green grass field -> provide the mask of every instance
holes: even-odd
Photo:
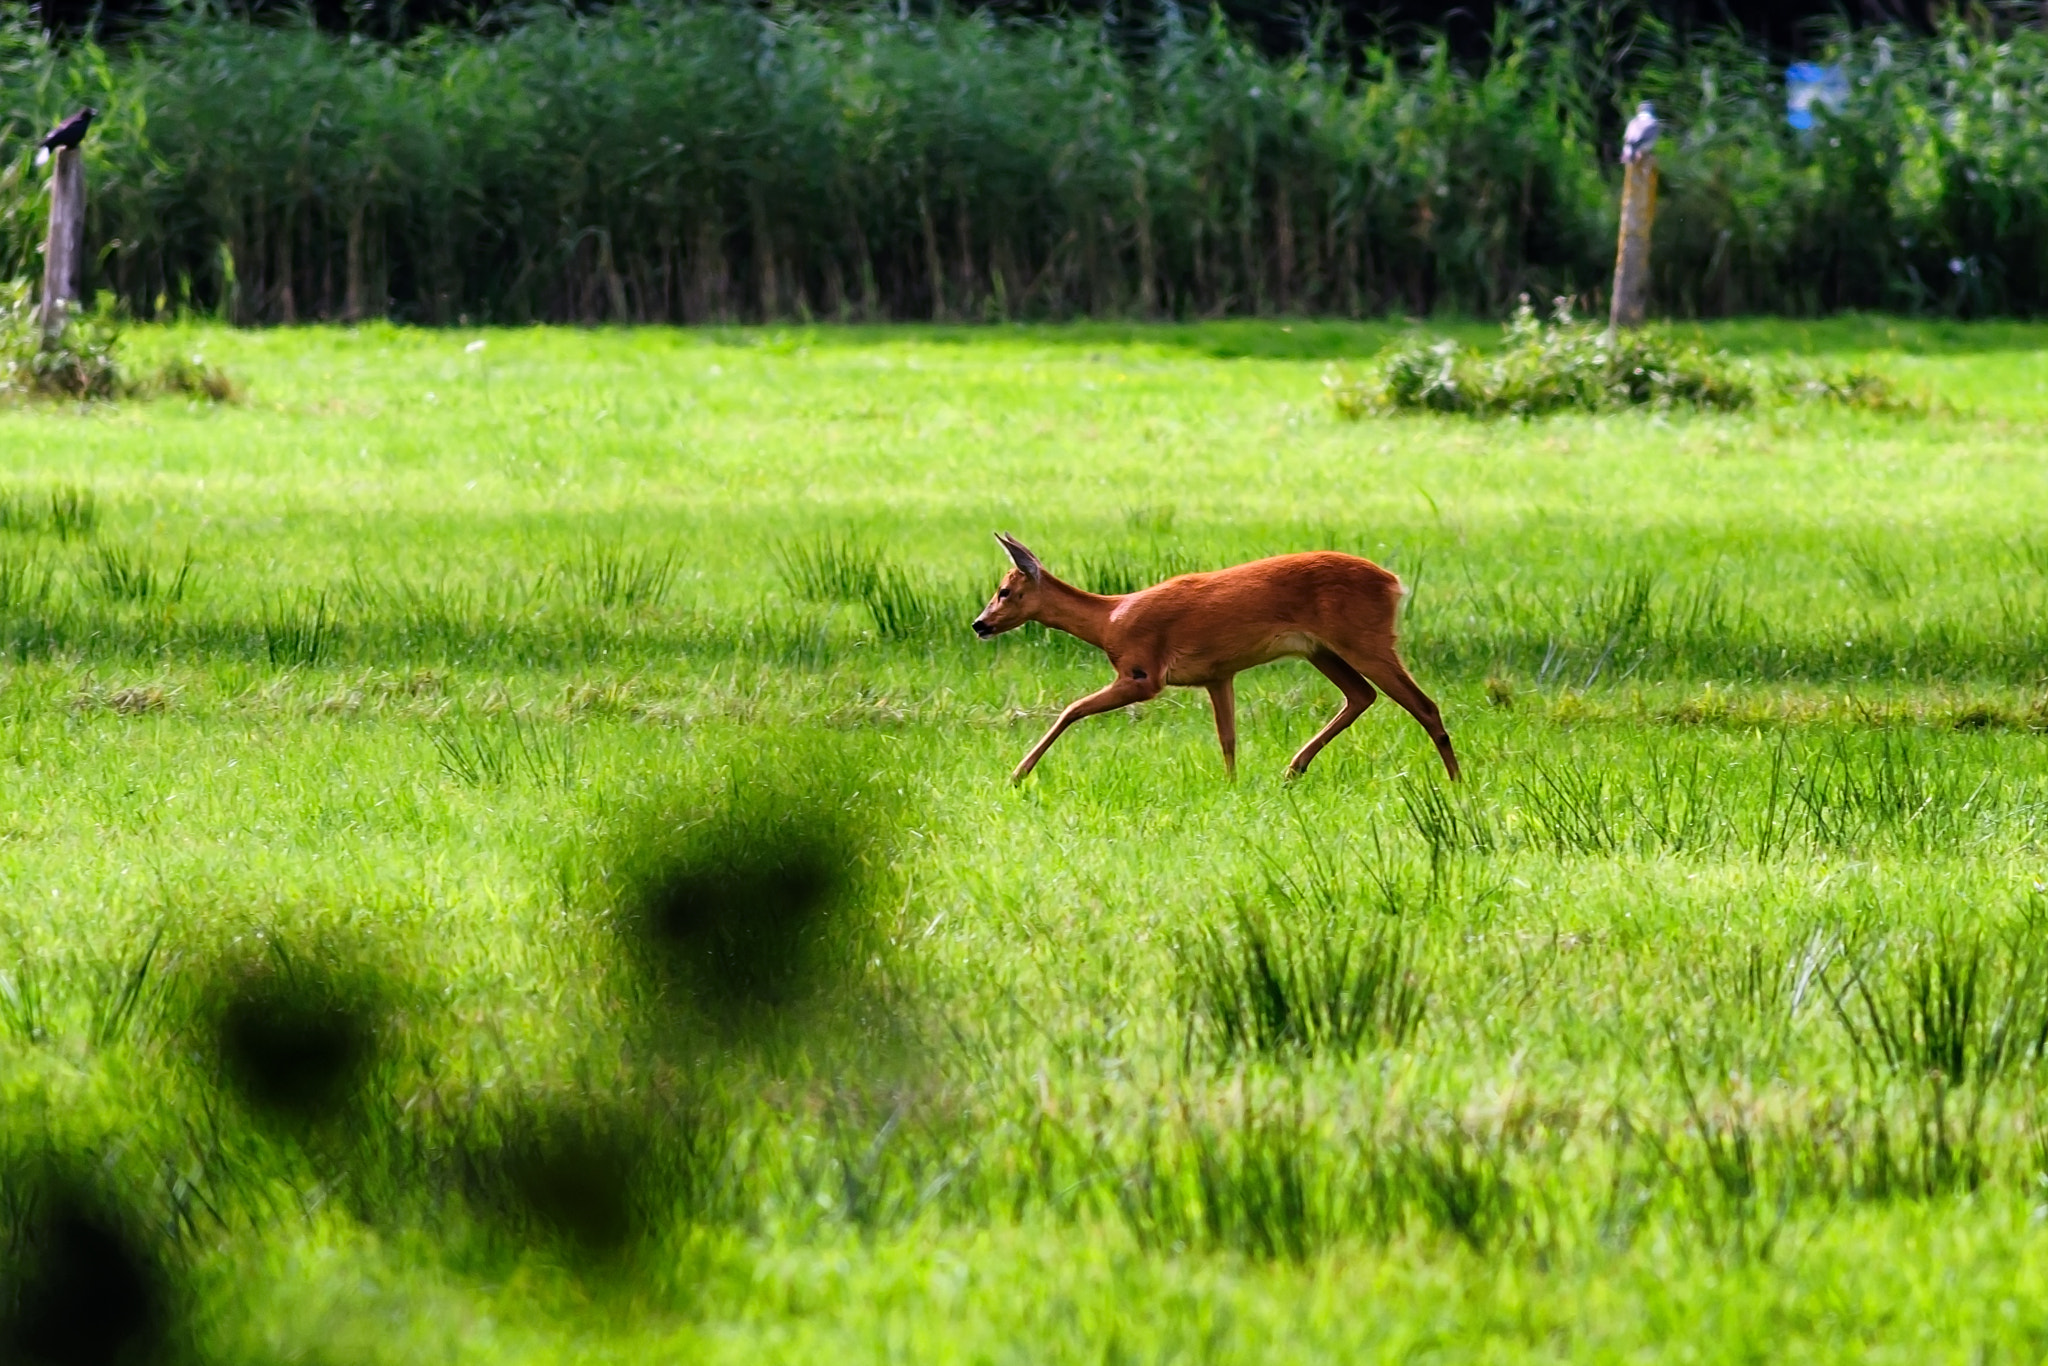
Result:
[[[244,402],[0,411],[0,1234],[30,1257],[43,1171],[68,1170],[164,1269],[172,1356],[210,1362],[2039,1359],[2048,1341],[2048,412],[2047,328],[1850,321],[1709,329],[1734,350],[1869,365],[1927,401],[1920,416],[1776,406],[1748,416],[1337,421],[1319,377],[1392,332],[1304,323],[980,331],[136,331],[136,354],[202,352],[245,386]],[[1452,788],[1415,723],[1381,704],[1290,787],[1283,766],[1339,700],[1304,663],[1240,678],[1240,781],[1226,784],[1200,691],[1082,723],[1014,790],[1007,772],[1061,705],[1106,680],[1099,655],[1033,629],[983,644],[967,628],[1004,567],[994,530],[1015,532],[1058,574],[1106,589],[1287,550],[1334,547],[1386,563],[1412,586],[1403,652],[1448,719],[1468,780]],[[745,861],[821,840],[833,909],[760,996],[727,1009],[639,953],[634,872],[684,847]],[[353,1087],[298,1109],[263,1108],[221,1046],[223,999],[366,1022]]]

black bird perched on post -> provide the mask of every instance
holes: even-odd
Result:
[[[98,112],[94,107],[87,106],[57,126],[40,143],[35,162],[39,166],[47,162],[52,152],[57,149],[78,147]]]
[[[1625,164],[1637,161],[1653,147],[1658,138],[1661,126],[1655,115],[1651,102],[1646,100],[1639,103],[1638,110],[1625,128],[1621,159]]]

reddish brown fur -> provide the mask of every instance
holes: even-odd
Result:
[[[1344,693],[1344,708],[1291,760],[1290,773],[1299,776],[1323,747],[1374,703],[1376,685],[1418,720],[1432,738],[1453,781],[1460,769],[1437,707],[1411,678],[1395,652],[1395,620],[1404,591],[1395,575],[1365,559],[1329,552],[1284,555],[1214,572],[1182,575],[1129,595],[1087,594],[1051,576],[1021,543],[997,533],[1015,565],[973,627],[985,639],[1033,620],[1068,633],[1106,652],[1118,675],[1110,685],[1071,704],[1014,771],[1012,781],[1021,781],[1066,728],[1084,717],[1153,698],[1165,686],[1202,686],[1209,690],[1227,771],[1235,773],[1235,674],[1279,658],[1304,657]]]

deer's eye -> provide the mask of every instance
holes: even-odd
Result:
[[[997,595],[998,599],[1006,599],[1010,594],[1010,590],[1006,589],[1001,589]]]

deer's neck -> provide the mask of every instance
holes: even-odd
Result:
[[[1041,585],[1041,602],[1035,616],[1043,625],[1066,632],[1099,649],[1107,650],[1110,614],[1121,598],[1089,593],[1045,575]]]

